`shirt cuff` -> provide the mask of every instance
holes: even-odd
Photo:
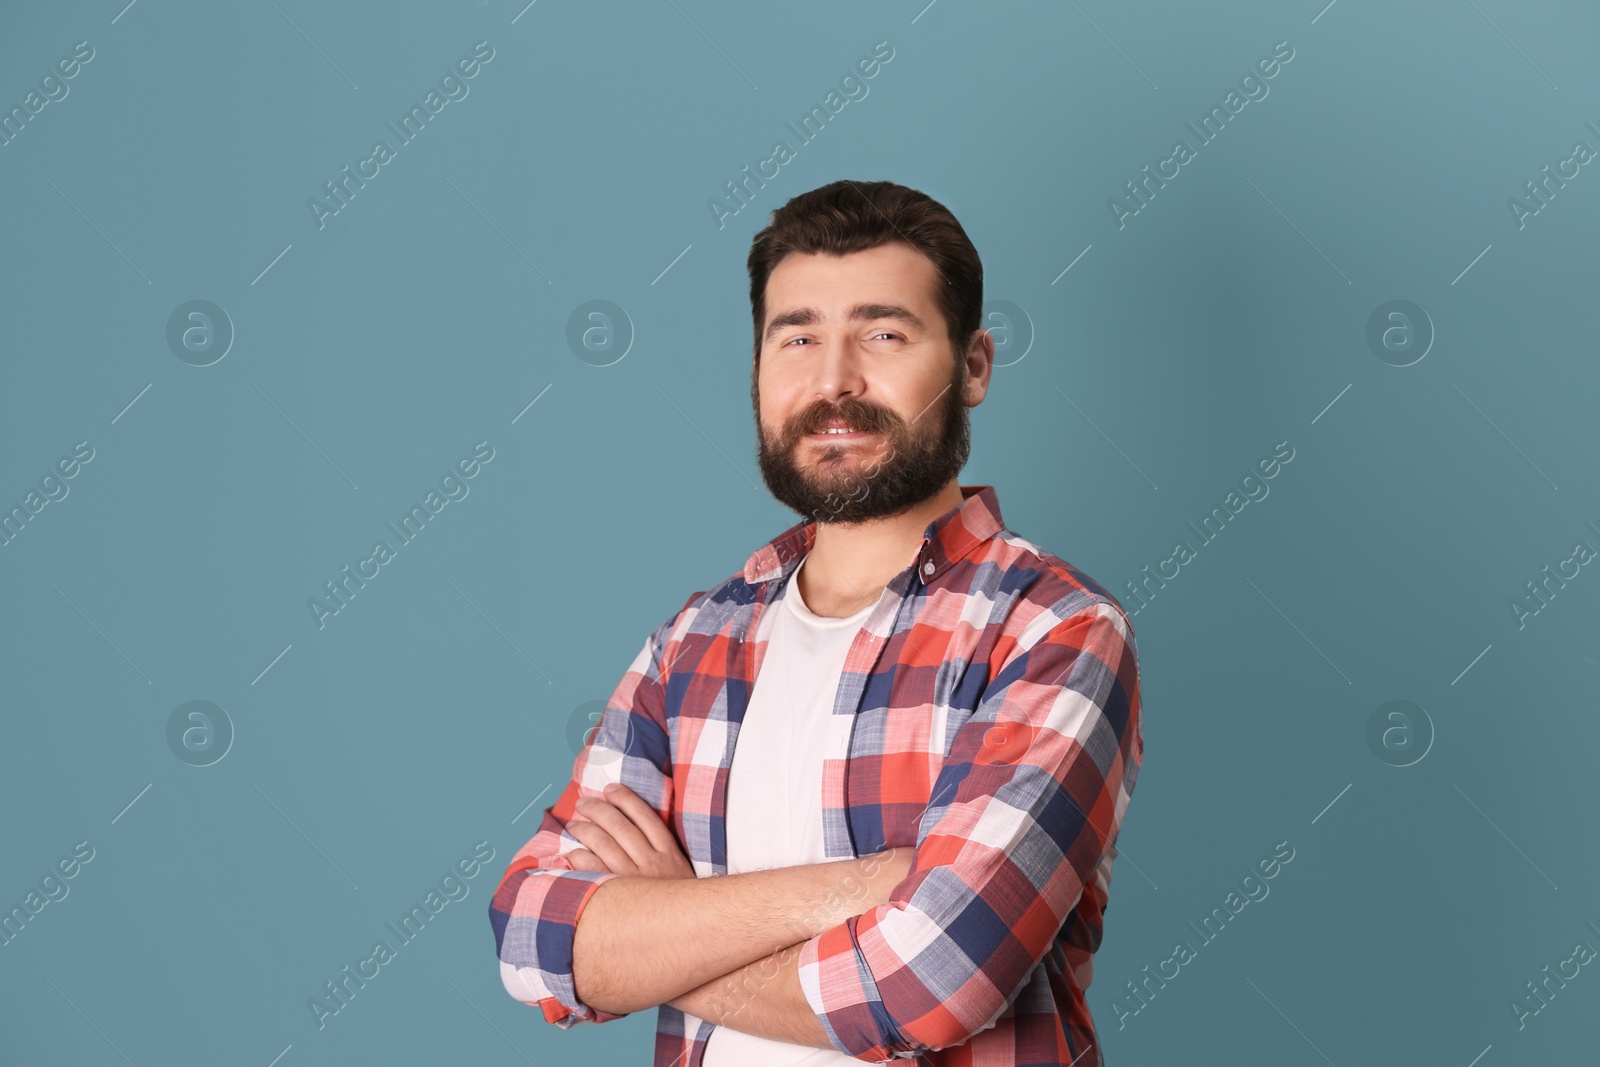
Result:
[[[522,937],[532,939],[531,952],[513,953],[514,957],[537,959],[536,966],[519,966],[501,960],[502,981],[517,1000],[539,1006],[546,1020],[565,1030],[581,1022],[608,1022],[628,1013],[613,1013],[592,1007],[577,999],[573,974],[573,940],[582,913],[599,886],[619,875],[608,872],[547,869],[528,870],[529,879],[542,879],[536,913],[526,918]]]
[[[852,916],[843,923],[821,932],[802,944],[798,959],[798,975],[805,998],[836,1049],[861,1061],[876,1063],[918,1056],[920,1051],[886,1040],[886,1034],[895,1034],[894,1027],[883,1006],[876,983],[855,939],[859,916]]]

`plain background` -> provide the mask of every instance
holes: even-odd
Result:
[[[1594,319],[1600,179],[1588,164],[1520,228],[1507,202],[1583,142],[1600,151],[1599,17],[1579,2],[1015,3],[736,4],[710,0],[440,4],[113,2],[6,11],[0,31],[0,103],[9,110],[81,39],[96,55],[0,154],[6,215],[1,262],[0,504],[16,504],[81,440],[95,456],[0,554],[4,693],[0,905],[11,908],[81,839],[96,855],[0,954],[0,1059],[21,1064],[648,1063],[656,1012],[563,1033],[502,990],[486,910],[492,885],[568,776],[587,713],[608,696],[650,630],[794,520],[760,485],[749,400],[748,239],[786,198],[835,179],[895,179],[953,209],[983,256],[996,329],[1011,330],[961,482],[996,485],[1006,522],[1138,607],[1125,586],[1187,541],[1199,551],[1135,616],[1148,751],[1127,821],[1089,1000],[1110,1064],[1536,1064],[1592,1055],[1600,977],[1582,972],[1519,1029],[1511,998],[1600,934],[1595,705],[1600,578],[1589,565],[1520,626],[1511,600],[1599,536]],[[323,1029],[306,1005],[481,840],[496,858]],[[322,628],[307,605],[482,439],[496,458]],[[495,58],[325,226],[306,207],[481,40]],[[235,333],[225,358],[197,368],[168,347],[168,318],[192,299],[220,305]],[[1421,361],[1395,367],[1367,344],[1368,317],[1392,299],[1422,306],[1435,334]],[[168,746],[168,720],[191,699],[221,706],[234,735],[223,760],[195,768]],[[1282,40],[1296,53],[1210,145],[1188,130]],[[895,54],[809,145],[787,130],[882,40]],[[1210,945],[1190,930],[1282,841],[1296,856]],[[622,359],[570,347],[568,318],[591,299],[620,306],[633,338]],[[1295,456],[1209,545],[1189,530],[1285,440]],[[721,228],[707,202],[781,138],[797,155]],[[1107,203],[1182,138],[1196,157],[1121,228]],[[1183,939],[1198,956],[1121,1027],[1114,1006]],[[1411,724],[1412,765],[1368,741],[1369,720],[1393,699],[1422,708]]]

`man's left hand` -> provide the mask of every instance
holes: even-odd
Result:
[[[577,801],[576,813],[567,825],[567,831],[587,847],[567,853],[566,857],[575,869],[658,878],[695,878],[694,871],[673,834],[653,808],[625,786],[619,784],[606,788],[606,799],[591,797]]]

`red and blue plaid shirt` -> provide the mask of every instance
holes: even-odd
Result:
[[[1116,840],[1143,756],[1137,660],[1132,627],[1119,602],[1082,572],[1004,527],[993,486],[962,486],[963,503],[931,523],[910,564],[890,581],[849,648],[832,713],[852,719],[825,756],[822,784],[824,843],[828,858],[867,856],[892,847],[915,846],[915,862],[889,901],[805,941],[798,958],[801,987],[835,1048],[867,1063],[905,1057],[932,1066],[1104,1064],[1085,996],[1102,933]],[[649,637],[608,701],[598,728],[575,760],[571,780],[507,868],[489,905],[504,987],[561,1028],[621,1017],[580,1003],[574,992],[571,943],[581,911],[609,872],[574,870],[564,856],[583,845],[565,829],[578,801],[618,781],[654,807],[674,833],[699,877],[726,874],[725,786],[737,736],[765,650],[757,625],[815,539],[816,523],[800,522],[754,553],[739,574],[693,597]],[[653,1067],[699,1067],[713,1024],[663,1003],[658,1009]]]

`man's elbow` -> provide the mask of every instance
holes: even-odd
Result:
[[[963,974],[952,995],[914,1020],[899,1026],[898,1021],[914,1009],[890,1003],[882,1004],[886,1016],[895,1021],[896,1030],[901,1040],[890,1047],[905,1053],[930,1053],[965,1044],[981,1033],[993,1028],[1015,998],[1004,996],[981,971],[971,970]],[[953,977],[945,973],[942,978]]]
[[[501,960],[499,965],[502,984],[508,994],[519,1003],[539,1009],[546,1022],[567,1029],[584,1022],[605,1022],[624,1017],[632,1010],[615,1009],[613,1002],[602,995],[598,1004],[578,994],[576,982],[541,970],[537,965],[519,967]]]
[[[495,954],[502,984],[509,996],[527,1006],[539,1008],[547,1021],[565,1028],[590,1019],[613,1018],[621,1014],[609,1012],[610,1001],[601,990],[601,1005],[592,1005],[578,995],[573,956],[575,924],[565,921],[571,902],[564,906],[548,892],[539,903],[540,910],[532,914],[516,914],[517,895],[526,885],[504,885],[491,902],[489,913],[495,939]],[[580,890],[580,886],[551,882],[536,888],[555,891],[558,896]],[[521,881],[523,872],[510,876]]]
[[[572,977],[574,996],[579,1002],[604,1013],[620,1016],[654,1006],[639,1000],[636,996],[630,996],[627,990],[611,988],[604,980],[604,973],[591,973],[593,969],[580,962],[589,958],[589,954],[579,951],[575,937],[572,970]]]

